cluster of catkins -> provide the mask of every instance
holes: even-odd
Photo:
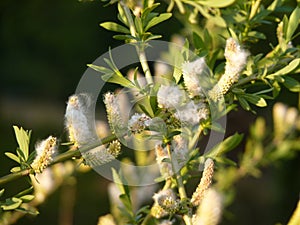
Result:
[[[218,224],[221,218],[222,212],[222,197],[215,189],[210,187],[214,171],[214,163],[212,159],[208,158],[205,162],[203,173],[199,184],[191,197],[190,202],[193,207],[197,207],[196,212],[192,216],[192,225],[214,225]],[[154,201],[154,205],[151,209],[152,216],[158,219],[171,215],[178,213],[184,207],[181,202],[177,197],[171,188],[161,190],[153,196]],[[161,224],[165,224],[166,220],[162,220]]]
[[[186,62],[182,64],[183,85],[169,84],[160,85],[156,93],[157,101],[157,105],[162,111],[169,115],[168,118],[161,118],[167,125],[178,124],[182,127],[192,128],[198,126],[201,121],[206,121],[209,117],[209,109],[208,102],[212,101],[217,102],[228,92],[231,87],[239,78],[241,72],[245,66],[248,55],[248,52],[241,48],[238,42],[232,38],[229,38],[226,43],[225,53],[226,63],[224,73],[213,87],[205,90],[201,85],[202,78],[210,73],[203,57],[191,62]],[[95,130],[95,125],[89,116],[89,109],[91,105],[91,98],[86,94],[77,94],[70,97],[68,101],[65,116],[65,126],[69,135],[69,141],[72,142],[74,148],[80,148],[92,145],[93,143],[100,142]],[[203,175],[199,185],[191,198],[191,205],[198,207],[193,219],[193,224],[207,224],[211,225],[216,224],[219,220],[221,212],[221,197],[214,189],[208,188],[211,182],[214,164],[211,159],[206,159]],[[159,120],[152,118],[144,113],[134,113],[128,121],[124,121],[122,113],[120,100],[115,93],[108,92],[104,95],[104,99],[108,120],[112,134],[117,134],[123,136],[134,135],[142,132],[146,130],[151,130]],[[155,146],[156,160],[162,176],[166,179],[176,174],[184,165],[188,158],[189,152],[188,139],[181,134],[174,135],[169,145],[172,151],[168,151],[162,140],[158,140]],[[81,151],[86,164],[92,167],[104,164],[113,160],[120,154],[121,145],[118,139],[107,144],[95,147],[88,151]],[[181,210],[180,202],[171,189],[161,191],[153,196],[155,204],[152,208],[151,212],[154,217],[161,218],[165,216],[174,214]],[[35,172],[40,173],[52,162],[52,156],[56,150],[56,138],[51,136],[36,146],[37,154],[36,158],[31,165]]]

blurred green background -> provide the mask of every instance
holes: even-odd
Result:
[[[111,39],[112,33],[106,31],[97,25],[101,22],[115,19],[116,15],[115,6],[104,7],[100,1],[88,2],[79,2],[75,0],[0,0],[0,69],[1,73],[0,80],[0,176],[4,175],[14,164],[3,155],[4,151],[13,151],[16,147],[12,126],[17,125],[33,131],[31,147],[38,140],[42,139],[52,134],[60,137],[64,135],[63,120],[65,105],[69,95],[73,94],[78,82],[86,69],[86,64],[92,62],[103,53],[107,51],[109,46],[113,47],[122,44]],[[226,224],[274,224],[278,222],[286,223],[298,199],[300,188],[300,159],[299,155],[292,160],[283,162],[264,170],[263,178],[257,179],[251,178],[242,180],[237,186],[237,194],[235,202],[230,208],[232,215],[227,211],[225,216],[230,220]],[[56,224],[67,225],[70,223],[62,223],[59,215],[64,195],[69,192],[75,194],[76,202],[74,206],[73,225],[97,224],[98,216],[109,212],[106,188],[108,182],[94,171],[78,175],[77,186],[68,190],[68,186],[61,188],[46,201],[40,208],[40,214],[36,217],[26,216],[16,223],[21,225],[32,224]],[[236,113],[229,115],[228,124],[235,124],[228,129],[236,131],[247,132],[248,125],[257,117],[248,113]],[[171,34],[175,32],[181,25],[174,19],[163,30],[164,40],[168,40]],[[295,104],[297,96],[283,93],[279,100]],[[261,115],[270,117],[271,110],[260,110]],[[21,182],[13,182],[14,190],[20,190]],[[268,26],[260,29],[267,29],[274,33],[275,28]],[[265,43],[261,42],[256,47],[265,48]]]

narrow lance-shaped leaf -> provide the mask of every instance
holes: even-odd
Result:
[[[20,128],[16,127],[18,126],[13,126],[13,128],[15,132],[16,137],[19,147],[22,152],[24,156],[24,157],[25,162],[28,158],[29,152],[29,143],[30,139],[31,131],[25,131],[22,127]]]
[[[1,205],[1,208],[4,210],[13,210],[17,208],[22,204],[22,200],[18,198],[14,197],[10,198],[12,199],[6,199],[6,201],[4,205]]]
[[[0,192],[0,198],[2,196],[5,190],[6,189],[1,189]]]
[[[300,92],[300,83],[298,81],[291,77],[287,76],[286,76],[282,79],[284,79],[283,85],[291,91],[294,92]]]
[[[246,100],[255,105],[259,107],[263,107],[267,106],[267,104],[265,100],[261,97],[254,94],[244,94],[243,96]]]
[[[114,83],[119,84],[125,87],[134,87],[134,86],[131,81],[122,76],[123,75],[119,73],[121,72],[114,71],[111,69],[104,67],[91,64],[88,64],[87,66],[99,72],[104,74],[102,77],[102,78],[104,81]]]
[[[20,163],[20,160],[18,156],[14,154],[9,152],[5,152],[5,155],[11,159],[17,162],[18,163]]]
[[[108,30],[117,32],[129,34],[130,33],[129,29],[128,29],[125,27],[114,22],[103,22],[105,23],[101,23],[100,26]]]
[[[235,133],[235,134],[227,138],[222,142],[213,147],[210,151],[204,154],[207,157],[212,157],[212,158],[220,156],[230,151],[239,145],[243,138],[243,134],[241,134]]]
[[[146,31],[152,27],[168,19],[172,16],[172,13],[163,13],[159,15],[160,16],[155,17],[149,21],[150,22],[146,25],[145,30]]]
[[[247,110],[247,111],[251,110],[251,108],[249,104],[245,99],[245,98],[241,96],[237,96],[239,102],[243,109]]]
[[[198,1],[199,4],[209,6],[209,7],[222,8],[230,5],[236,1],[234,0],[207,0],[205,1]]]
[[[287,30],[286,36],[286,40],[289,41],[293,38],[292,37],[298,26],[300,21],[300,7],[297,7],[292,13],[289,19]]]
[[[298,58],[293,60],[288,64],[288,65],[274,73],[267,76],[267,78],[272,79],[274,79],[275,76],[279,76],[288,74],[290,73],[298,67],[300,63],[300,58]]]

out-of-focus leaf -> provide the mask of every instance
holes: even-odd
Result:
[[[244,94],[243,96],[246,100],[255,105],[259,107],[263,107],[267,106],[267,104],[265,100],[261,97],[254,94]]]
[[[199,4],[209,6],[209,7],[220,8],[226,7],[234,3],[236,1],[234,0],[208,0],[204,1],[200,0],[199,2],[198,0]]]
[[[0,192],[0,198],[2,196],[5,190],[6,189],[1,189]]]
[[[207,46],[205,44],[202,39],[198,34],[194,32],[193,35],[193,42],[196,49],[206,49]]]
[[[236,162],[233,162],[235,161],[229,159],[225,157],[215,157],[214,160],[219,163],[228,165],[232,166],[236,166]]]
[[[13,173],[21,171],[21,168],[19,167],[14,167],[9,171]]]
[[[25,196],[21,196],[20,199],[24,202],[29,202],[33,200],[35,196],[33,195],[23,195]]]
[[[226,21],[220,16],[215,16],[217,15],[210,17],[209,16],[209,21],[220,27],[226,28],[227,26]]]
[[[254,31],[250,31],[249,33],[248,31],[248,36],[251,37],[253,37],[259,39],[265,40],[266,38],[265,34],[264,34],[260,32]]]
[[[270,11],[274,11],[278,6],[282,5],[282,2],[284,1],[280,0],[274,0],[268,7],[267,9]]]
[[[300,92],[300,83],[296,80],[288,76],[285,76],[284,79],[283,85],[291,91],[294,92]]]
[[[15,210],[26,214],[30,214],[35,216],[39,214],[39,211],[37,209],[33,208],[27,209],[19,207],[20,208],[15,209]]]
[[[32,192],[33,188],[33,186],[30,187],[18,193],[15,197],[20,197],[28,194]]]
[[[113,167],[112,169],[112,173],[114,182],[117,186],[122,194],[126,193],[125,192],[125,189],[123,185],[123,183],[119,175],[115,169]]]
[[[18,198],[14,197],[10,198],[12,199],[6,199],[6,200],[5,204],[1,205],[1,207],[2,209],[7,211],[8,210],[13,210],[17,208],[22,204],[22,200]]]
[[[222,142],[213,147],[211,150],[204,154],[206,158],[207,157],[211,157],[214,158],[222,155],[230,151],[239,145],[243,138],[243,134],[241,134],[235,133],[235,134],[227,138]]]

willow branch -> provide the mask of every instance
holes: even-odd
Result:
[[[102,145],[106,144],[116,139],[116,135],[111,135],[109,136],[87,146],[83,146],[82,148],[74,150],[70,150],[61,154],[56,156],[49,166],[51,166],[57,163],[66,161],[75,158],[81,157],[81,153],[83,153]],[[0,178],[0,185],[2,185],[11,182],[20,178],[23,177],[27,176],[34,173],[34,169],[28,168],[17,172],[6,175]]]

